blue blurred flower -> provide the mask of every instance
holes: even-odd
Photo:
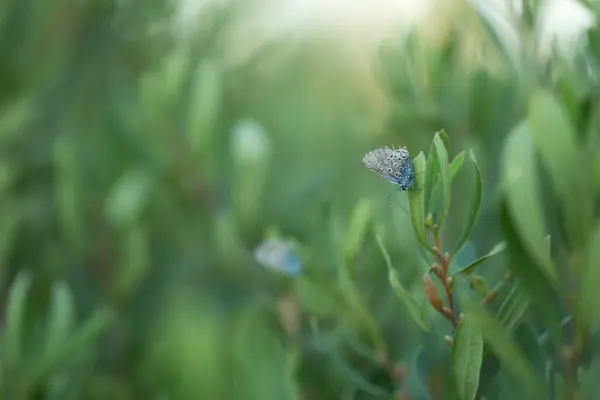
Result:
[[[297,276],[300,274],[302,267],[300,259],[291,242],[286,241],[276,238],[269,238],[259,245],[254,252],[254,259],[260,264],[265,267],[290,276]]]

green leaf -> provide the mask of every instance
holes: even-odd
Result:
[[[450,172],[450,184],[452,185],[456,177],[461,170],[464,163],[465,153],[466,152],[462,151],[457,154],[450,164],[449,170]],[[435,211],[437,207],[437,202],[441,194],[441,183],[440,179],[437,179],[433,188],[432,195],[429,203],[428,203],[428,212],[431,213]],[[436,164],[436,168],[440,166]]]
[[[441,227],[443,224],[450,206],[450,201],[451,193],[448,154],[442,138],[438,132],[434,138],[434,143],[441,176],[442,188],[442,208],[437,224]]]
[[[78,176],[78,171],[81,167],[78,159],[77,148],[72,136],[66,133],[58,136],[54,142],[54,159],[55,181],[54,191],[55,199],[55,203],[60,221],[65,234],[74,247],[81,248],[84,238],[86,234],[83,223],[83,217],[82,200]]]
[[[481,204],[482,194],[482,177],[480,169],[476,160],[474,152],[470,149],[469,156],[475,168],[476,172],[475,189],[472,196],[471,205],[467,223],[464,228],[456,245],[453,254],[457,253],[466,241],[470,235],[477,218],[478,212]],[[451,169],[452,171],[452,164]]]
[[[432,198],[433,190],[439,180],[439,165],[435,148],[434,142],[432,140],[429,150],[427,158],[426,169],[425,191],[424,202],[427,207],[431,204]],[[431,208],[427,208],[426,212],[430,212],[433,210]]]
[[[585,159],[581,157],[576,136],[565,113],[550,93],[544,91],[540,91],[532,96],[529,109],[528,120],[535,146],[540,154],[544,164],[552,179],[553,186],[563,206],[567,226],[573,243],[583,243],[589,231],[592,213],[593,201],[592,194],[587,183],[586,176],[593,166],[585,164]]]
[[[458,252],[452,257],[451,264],[449,268],[450,273],[452,274],[461,268],[469,264],[473,261],[477,259],[477,252],[475,247],[473,243],[468,239]]]
[[[151,247],[147,228],[138,223],[130,227],[124,234],[121,240],[121,259],[118,271],[115,275],[112,287],[113,292],[111,294],[120,299],[126,298],[136,291],[136,289],[146,274],[151,263]]]
[[[212,145],[211,141],[213,138],[211,133],[215,132],[214,125],[220,110],[222,78],[217,64],[211,60],[203,60],[198,67],[194,77],[191,81],[190,100],[190,106],[187,112],[187,118],[186,135],[191,152],[197,157],[202,157],[204,152]]]
[[[595,191],[597,194],[600,190],[600,146],[598,146],[593,157],[593,164],[592,168],[593,174],[592,178],[594,187],[595,187]]]
[[[22,348],[23,326],[27,297],[32,281],[32,277],[29,272],[21,270],[19,272],[11,285],[8,296],[8,302],[6,310],[5,323],[3,331],[3,365],[10,370],[17,367],[21,360],[23,347]]]
[[[491,257],[500,253],[504,251],[507,245],[503,242],[500,242],[487,254],[475,260],[468,265],[459,270],[453,274],[453,280],[461,276],[468,276],[474,272],[477,267]]]
[[[141,76],[139,88],[139,96],[144,116],[152,121],[153,119],[158,118],[164,114],[164,112],[172,108],[176,102],[176,95],[180,92],[185,75],[185,71],[189,64],[189,54],[181,49],[177,49],[165,55],[160,66],[148,70]]]
[[[542,241],[544,250],[547,252],[548,256],[550,256],[551,252],[551,235],[546,235]]]
[[[549,280],[552,284],[557,286],[559,282],[556,268],[543,247],[542,241],[545,236],[545,229],[541,206],[542,202],[538,186],[535,158],[531,137],[528,126],[522,121],[509,135],[506,144],[503,167],[503,188],[508,204],[509,214],[519,236],[526,250],[535,261],[537,266]]]
[[[332,360],[339,369],[342,374],[352,382],[359,388],[365,392],[377,397],[383,397],[390,394],[385,390],[375,385],[368,380],[364,377],[357,371],[349,365],[345,358],[343,358],[340,354],[336,353],[332,355]]]
[[[294,280],[294,288],[302,307],[308,311],[318,316],[325,317],[335,315],[339,313],[341,308],[339,302],[329,291],[304,277]]]
[[[594,358],[589,368],[580,368],[578,371],[578,382],[580,383],[581,391],[581,399],[592,399],[596,397],[598,392],[599,387],[598,376],[600,376],[600,359]]]
[[[479,383],[480,374],[483,358],[483,340],[481,332],[478,326],[473,322],[471,317],[467,313],[458,325],[455,332],[452,349],[452,368],[455,381],[458,398],[461,400],[473,400],[476,396]]]
[[[5,199],[8,192],[15,181],[18,175],[18,171],[11,163],[4,161],[0,161],[0,199]]]
[[[559,394],[557,397],[562,400],[566,400],[567,399],[560,394],[566,393],[565,392],[565,383],[564,378],[562,374],[551,369],[550,374],[554,374],[554,378],[550,381],[555,383],[554,384],[553,392]],[[576,398],[580,398],[578,395]]]
[[[501,361],[506,368],[506,370],[522,381],[528,391],[538,397],[535,398],[549,398],[545,395],[544,385],[535,373],[527,360],[515,345],[497,320],[492,317],[478,302],[466,299],[463,305],[466,313],[471,315],[474,321],[480,328],[485,341]]]
[[[237,398],[260,399],[269,398],[273,396],[284,399],[294,399],[291,392],[295,390],[287,381],[289,373],[295,370],[294,360],[288,346],[284,345],[266,322],[265,316],[256,308],[252,309],[250,305],[246,312],[236,318],[237,323],[233,324],[231,339],[227,342],[233,351],[228,365],[231,370],[236,371],[237,391],[225,397]],[[207,393],[194,396],[191,389],[188,396],[177,396],[181,398],[223,398],[223,393],[219,397],[216,393],[211,396]],[[214,376],[218,382],[220,376],[217,372]],[[207,374],[201,374],[201,378],[206,379]],[[217,369],[218,373],[223,369]],[[190,374],[190,379],[194,376]],[[203,386],[201,381],[199,386]]]
[[[410,207],[411,222],[418,240],[426,250],[432,252],[426,240],[425,229],[424,198],[424,190],[417,190],[413,189],[408,191]],[[413,160],[413,169],[417,171],[426,171],[426,165],[424,153],[420,152]],[[424,174],[415,175],[415,185],[420,188],[424,182]]]
[[[371,215],[372,206],[371,202],[366,199],[362,199],[355,208],[353,213],[346,240],[344,249],[344,253],[347,260],[352,260],[356,255],[362,246],[364,239],[367,230]]]
[[[494,392],[496,392],[496,385],[498,376],[501,370],[501,364],[498,358],[494,354],[489,352],[489,346],[484,343],[484,348],[483,353],[484,353],[482,366],[480,372],[480,378],[478,392],[482,399],[493,397]]]
[[[141,216],[150,200],[154,184],[153,177],[149,172],[142,169],[130,169],[124,173],[114,184],[110,194],[106,201],[105,208],[105,214],[110,223],[117,227],[122,227],[130,225],[138,220]]]
[[[445,149],[448,150],[449,148],[449,139],[445,131],[443,129],[436,133],[438,134],[438,135],[441,139],[443,143]]]
[[[36,105],[36,98],[32,96],[17,99],[12,96],[12,101],[8,104],[4,103],[0,113],[0,139],[5,143],[11,140],[18,139],[24,131],[24,129],[31,120],[32,116],[35,115]]]
[[[579,293],[578,306],[578,330],[585,332],[591,327],[596,326],[600,315],[600,302],[598,292],[600,289],[600,270],[599,266],[600,260],[600,223],[589,240],[587,247],[587,252],[580,277],[581,287]]]
[[[450,176],[451,182],[453,181],[456,176],[460,171],[461,170],[464,163],[465,153],[465,151],[460,151],[454,158],[450,164],[449,171],[450,169]]]
[[[75,317],[75,309],[73,296],[67,284],[63,282],[55,282],[52,287],[52,293],[50,302],[48,326],[47,326],[45,354],[51,354],[64,344],[65,338],[70,336]]]
[[[435,141],[432,140],[427,157],[425,188],[425,198],[424,202],[427,207],[426,212],[430,213],[435,211],[435,207],[437,203],[437,198],[439,195],[439,189],[440,175],[439,162],[437,156]],[[447,143],[447,136],[444,134],[443,136],[446,140],[443,142]]]
[[[4,209],[0,217],[2,223],[0,226],[0,285],[4,287],[9,265],[9,258],[11,254],[11,251],[16,242],[19,225],[22,223],[23,217],[23,213],[16,204],[10,204],[7,201],[4,205]]]
[[[541,267],[538,266],[536,261],[525,248],[516,231],[515,223],[509,216],[507,200],[503,199],[500,204],[500,218],[503,236],[507,244],[508,264],[510,270],[519,281],[530,300],[532,309],[532,317],[540,324],[548,329],[554,344],[558,346],[562,343],[562,331],[560,327],[561,302],[555,289]],[[542,240],[540,243],[545,255],[549,255]]]
[[[521,46],[518,32],[506,17],[491,3],[487,1],[475,0],[468,0],[467,4],[475,11],[479,18],[483,27],[491,41],[496,47],[507,63],[511,67],[518,73],[523,73],[523,63],[521,53]]]
[[[365,305],[356,285],[352,279],[349,272],[349,268],[344,262],[338,263],[337,272],[338,270],[337,283],[342,296],[356,321],[365,332],[369,334],[373,342],[375,348],[381,348],[383,345],[383,340],[380,329],[373,315]]]
[[[33,387],[37,381],[50,374],[62,365],[66,363],[79,354],[94,341],[98,339],[108,326],[114,313],[110,310],[105,308],[100,308],[93,313],[84,323],[81,327],[74,332],[71,336],[65,339],[62,345],[43,357],[37,360],[32,365],[24,374],[23,380],[26,387]]]
[[[516,285],[514,285],[502,304],[498,312],[498,318],[502,326],[510,333],[517,324],[528,307],[530,302],[526,294]]]
[[[396,294],[405,305],[413,319],[418,323],[420,327],[426,331],[430,331],[430,328],[424,317],[421,307],[409,292],[403,287],[396,271],[393,267],[388,253],[380,237],[376,237],[377,241],[387,265],[389,280],[393,289]]]

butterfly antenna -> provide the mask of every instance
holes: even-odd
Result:
[[[395,188],[390,195],[389,195],[384,204],[388,204],[387,203],[390,199],[398,190],[398,188]]]
[[[399,191],[399,188],[395,188],[393,192],[389,195],[385,203],[383,204],[386,204],[395,193]],[[408,214],[408,212],[406,208],[399,202],[397,198],[396,197],[396,201],[400,207],[401,207],[404,212]]]

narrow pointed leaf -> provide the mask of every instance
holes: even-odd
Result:
[[[364,331],[370,335],[376,348],[382,345],[383,341],[379,327],[372,314],[365,305],[356,285],[350,275],[349,267],[343,263],[340,263],[337,268],[337,283],[341,293],[340,293],[354,317]]]
[[[581,273],[581,288],[579,298],[579,311],[578,315],[579,325],[578,329],[585,331],[596,325],[600,317],[600,302],[598,294],[600,286],[600,224],[596,227],[595,231],[589,240],[588,248],[586,258]]]
[[[528,391],[537,398],[549,398],[545,394],[544,386],[540,379],[535,373],[527,360],[512,341],[506,332],[497,320],[490,315],[479,303],[471,300],[466,300],[463,304],[466,313],[470,314],[474,321],[480,327],[482,335],[486,343],[490,347],[506,368],[506,370],[512,374],[523,383]]]
[[[431,204],[435,207],[436,202],[435,195],[439,196],[439,189],[438,187],[440,179],[439,174],[439,164],[435,147],[435,143],[432,140],[427,157],[426,170],[426,175],[424,191],[424,203],[427,208],[425,213],[431,213],[435,212],[435,208],[431,208]],[[438,192],[436,194],[434,188],[438,188]]]
[[[537,262],[526,249],[524,243],[519,237],[515,224],[509,215],[507,202],[505,198],[500,204],[500,218],[503,235],[507,246],[507,258],[509,268],[522,286],[530,301],[534,319],[543,325],[550,333],[553,342],[557,347],[563,343],[560,325],[561,315],[561,301],[556,289]],[[539,244],[545,256],[550,256],[542,239]]]
[[[551,235],[546,235],[543,240],[543,248],[547,253],[549,257],[551,253]]]
[[[481,203],[482,195],[482,177],[481,172],[476,160],[474,152],[471,150],[469,153],[470,158],[475,168],[476,173],[475,182],[475,187],[472,196],[470,211],[468,217],[467,222],[456,245],[453,253],[456,254],[460,249],[469,237],[477,218]]]
[[[443,224],[450,206],[451,189],[450,184],[450,179],[448,155],[443,139],[439,134],[435,134],[434,141],[440,171],[442,190],[442,208],[437,223],[441,228]]]
[[[421,307],[409,292],[405,289],[401,283],[397,273],[393,267],[388,253],[381,239],[377,236],[377,241],[387,265],[390,283],[394,291],[398,297],[405,305],[413,319],[417,322],[420,327],[426,331],[430,331],[430,328],[424,317]]]
[[[52,293],[49,310],[49,319],[47,328],[45,352],[49,354],[56,351],[59,347],[63,345],[65,338],[70,335],[75,318],[75,307],[73,295],[66,283],[62,282],[55,282],[52,287]]]
[[[449,148],[449,139],[446,132],[443,129],[438,132],[437,132],[443,143],[446,150],[450,149]]]
[[[44,357],[37,360],[33,363],[24,374],[23,380],[25,385],[32,387],[41,379],[45,376],[49,375],[63,364],[68,362],[99,338],[102,333],[106,330],[113,316],[113,312],[105,308],[101,308],[93,312],[93,313],[70,337],[66,339],[62,346],[55,349]]]
[[[450,164],[449,168],[450,174],[450,184],[452,185],[456,177],[461,170],[464,163],[465,153],[466,152],[462,151],[456,155]],[[441,180],[437,179],[433,188],[431,198],[428,204],[428,213],[432,213],[436,210],[438,201],[441,195]]]
[[[354,210],[346,239],[344,251],[347,260],[352,260],[361,248],[363,243],[364,237],[368,228],[372,209],[371,204],[368,200],[362,199],[357,205]]]
[[[383,397],[390,394],[386,390],[372,383],[364,377],[357,371],[349,365],[345,359],[338,354],[333,356],[333,361],[343,375],[345,376],[359,388],[363,391],[374,396],[379,397]]]
[[[452,349],[452,370],[455,381],[458,398],[460,400],[472,400],[475,398],[479,384],[480,372],[483,360],[483,340],[481,332],[477,324],[473,322],[469,314],[466,314],[458,325],[454,337]]]
[[[522,122],[511,132],[507,140],[504,156],[503,175],[503,190],[508,201],[508,207],[511,218],[524,247],[532,258],[536,261],[535,265],[540,269],[553,285],[559,284],[556,268],[543,247],[542,241],[546,231],[542,211],[539,206],[542,202],[538,184],[538,178],[532,141],[528,126]]]
[[[534,144],[541,157],[544,165],[551,177],[554,189],[562,204],[571,241],[575,243],[583,243],[590,227],[593,203],[592,193],[585,177],[592,168],[585,165],[585,158],[581,157],[576,135],[564,111],[550,93],[541,91],[532,96],[528,114],[528,121]]]
[[[467,0],[467,4],[476,12],[488,36],[491,40],[510,67],[514,68],[515,72],[519,73],[523,73],[523,63],[521,53],[521,44],[518,33],[514,25],[509,21],[507,17],[500,12],[498,8],[491,2],[483,0]]]
[[[5,319],[5,326],[3,330],[3,363],[5,367],[11,369],[17,367],[22,358],[22,349],[23,325],[26,305],[27,295],[32,282],[32,277],[30,273],[25,271],[20,271],[10,287]]]
[[[453,278],[456,278],[460,276],[467,276],[473,273],[479,265],[495,255],[496,255],[504,251],[507,245],[503,242],[500,242],[487,254],[475,260],[468,265],[458,271],[454,274]]]
[[[424,191],[412,189],[408,192],[410,207],[411,222],[417,238],[425,249],[431,252],[431,250],[426,240],[425,230],[424,197]],[[418,171],[426,171],[426,163],[424,154],[421,151],[413,160],[413,170]],[[415,183],[417,187],[422,187],[425,179],[424,174],[415,175]]]
[[[528,307],[530,302],[527,295],[516,285],[514,285],[506,297],[498,312],[498,319],[500,323],[509,333],[513,330]]]

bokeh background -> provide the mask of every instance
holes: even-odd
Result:
[[[374,236],[380,236],[405,287],[425,302],[420,280],[428,265],[411,229],[406,193],[393,193],[394,187],[367,170],[360,161],[365,152],[381,146],[407,146],[413,157],[427,150],[435,132],[444,129],[450,140],[449,156],[473,148],[483,173],[484,197],[473,235],[456,262],[468,262],[488,252],[501,238],[496,199],[501,151],[506,136],[525,113],[523,70],[547,71],[557,58],[569,68],[572,87],[585,87],[571,63],[595,20],[592,12],[576,1],[403,1],[145,0],[6,0],[0,3],[0,291],[2,330],[2,399],[351,399],[394,398],[395,384],[410,389],[410,399],[448,398],[447,353],[441,337],[421,332],[390,286],[386,264]],[[461,229],[473,188],[474,169],[467,163],[453,186],[451,211],[443,235],[451,240]],[[489,264],[490,279],[505,275],[503,261]],[[339,279],[340,267],[349,270],[350,282]]]

